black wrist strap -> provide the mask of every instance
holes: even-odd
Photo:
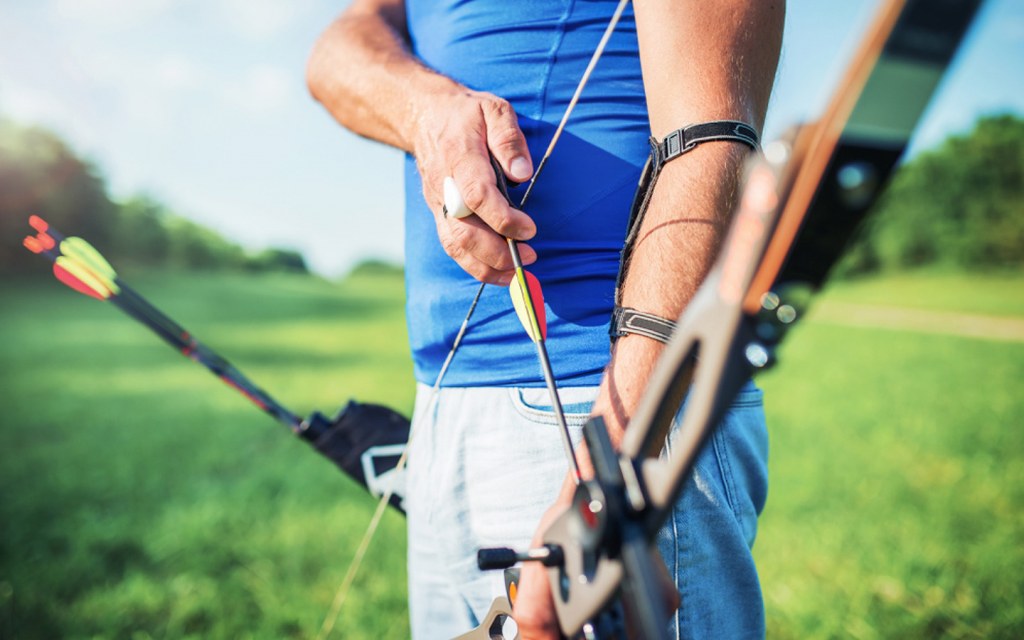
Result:
[[[610,333],[613,342],[620,337],[630,334],[642,335],[667,344],[676,326],[676,322],[648,313],[625,307],[616,306],[613,311]]]
[[[730,120],[722,120],[690,125],[673,131],[659,143],[654,137],[650,137],[652,171],[657,174],[665,163],[691,150],[701,143],[718,140],[739,142],[748,145],[755,152],[759,147],[759,138],[755,129],[746,123]]]

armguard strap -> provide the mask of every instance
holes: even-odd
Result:
[[[676,322],[649,313],[626,307],[616,306],[613,311],[610,333],[612,341],[620,337],[630,334],[642,335],[664,343],[668,343],[676,327]]]
[[[701,143],[718,140],[739,142],[747,145],[754,151],[759,150],[759,138],[755,129],[749,125],[739,121],[723,120],[691,125],[675,130],[666,136],[660,143],[654,137],[650,138],[652,170],[657,175],[665,163],[691,150]]]

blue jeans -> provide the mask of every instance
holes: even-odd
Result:
[[[525,548],[530,543],[541,515],[553,504],[568,467],[545,388],[443,388],[426,416],[430,387],[420,386],[417,393],[416,420],[409,458],[407,507],[410,616],[413,638],[447,640],[478,625],[494,598],[504,593],[501,572],[480,572],[476,566],[476,552],[479,547],[502,546]],[[674,638],[757,638],[765,635],[763,602],[751,550],[767,490],[767,439],[760,391],[750,383],[739,395],[729,413],[704,448],[670,518],[659,535],[658,546],[683,598],[671,629]],[[573,438],[579,442],[597,387],[560,389],[560,394]]]

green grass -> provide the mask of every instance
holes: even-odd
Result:
[[[924,270],[919,272],[902,273],[887,275],[881,282],[875,278],[838,280],[829,284],[825,294],[827,298],[838,302],[853,303],[1001,316],[1024,316],[1024,272],[997,272],[981,277],[969,274],[951,273],[934,270]]]
[[[329,463],[204,370],[180,356],[110,305],[76,296],[48,279],[2,283],[0,378],[4,408],[0,440],[0,638],[159,638],[311,637],[316,632],[375,504]],[[402,284],[393,278],[364,278],[337,286],[307,277],[153,276],[133,279],[135,287],[296,412],[334,411],[350,397],[384,402],[409,413],[413,389],[402,311]],[[337,636],[350,639],[405,636],[404,521],[395,515],[386,519],[372,559],[348,605]]]
[[[336,469],[212,377],[111,307],[70,293],[49,279],[0,281],[0,390],[0,638],[297,638],[314,636],[375,505]],[[1024,344],[814,324],[813,317],[795,330],[781,352],[781,365],[763,377],[772,438],[770,497],[755,550],[762,574],[771,638],[979,638],[1024,636],[1024,393]],[[151,275],[130,278],[137,289],[298,413],[334,410],[349,397],[386,403],[408,414],[413,394],[399,279],[367,274],[338,285],[302,277]],[[1007,315],[1024,315],[1018,278],[972,279],[932,274],[837,284],[825,296],[835,300]],[[389,515],[332,638],[406,638],[404,522]]]
[[[755,551],[764,586],[771,638],[1016,638],[1024,634],[1024,426],[1024,343],[1006,343],[896,331],[809,324],[799,327],[781,350],[779,368],[762,377],[771,434],[770,495]],[[829,289],[826,299],[960,311],[1006,313],[1021,310],[1021,278],[977,279],[933,274],[840,284]]]

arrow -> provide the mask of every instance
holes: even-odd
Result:
[[[76,291],[100,300],[110,299],[112,292],[104,283],[85,267],[76,261],[65,256],[59,256],[54,259],[53,271],[58,280]]]
[[[543,295],[539,281],[533,274],[524,270],[517,270],[516,278],[510,283],[509,293],[518,317],[529,337],[534,341],[546,339],[546,322]],[[531,299],[537,304],[536,308],[527,303],[527,299]]]
[[[509,237],[505,238],[513,263],[515,275],[508,289],[515,312],[526,333],[536,346],[538,358],[560,432],[562,443],[576,483],[581,483],[581,474],[573,443],[564,414],[545,342],[547,330],[543,291],[538,279],[523,267],[517,241]],[[445,202],[443,208],[445,214],[460,218],[471,214],[464,202],[453,179],[446,179],[444,187]],[[510,206],[515,206],[508,192],[508,185],[502,169],[495,158],[490,157],[498,189]],[[520,204],[520,210],[529,194],[528,190]]]
[[[581,473],[569,430],[565,418],[545,342],[547,328],[545,321],[543,295],[540,284],[536,277],[523,269],[514,241],[508,240],[516,268],[516,277],[510,285],[509,292],[517,315],[526,332],[535,344],[544,379],[551,399],[553,412],[559,425],[566,456],[570,463],[574,480],[577,485],[581,482]]]
[[[539,282],[532,274],[528,274],[523,268],[516,241],[506,237],[515,268],[517,287],[510,286],[509,291],[517,314],[527,333],[536,344],[538,356],[555,415],[561,430],[563,445],[573,471],[574,479],[578,486],[581,482],[581,474],[558,394],[545,343],[546,325],[543,313],[543,296]],[[629,1],[620,0],[599,41],[554,132],[536,169],[527,186],[517,208],[523,210],[541,174],[553,152],[577,103],[608,43]],[[503,170],[492,155],[491,159],[499,189],[510,205],[515,206],[510,198]],[[457,340],[452,348],[453,352],[459,345]],[[467,319],[474,309],[471,305]],[[541,302],[535,305],[535,299]]]
[[[148,328],[181,353],[205,367],[264,411],[296,433],[301,433],[305,428],[303,419],[285,408],[255,384],[224,358],[197,340],[187,331],[123,282],[110,264],[95,247],[81,237],[64,237],[39,216],[30,216],[29,223],[38,234],[24,238],[23,244],[26,248],[51,260],[55,277],[71,289],[98,300],[108,300],[128,315]]]
[[[401,448],[409,437],[409,420],[385,406],[351,401],[331,419],[316,410],[303,420],[285,408],[251,381],[224,358],[202,343],[123,282],[108,261],[90,243],[79,237],[65,237],[35,215],[28,221],[38,234],[24,238],[23,244],[26,248],[51,260],[55,277],[73,290],[98,300],[108,300],[129,316],[144,325],[185,356],[205,367],[263,411],[309,442],[315,449],[373,495],[381,498],[381,507],[392,506],[403,512],[404,487],[399,479],[403,465],[391,467],[387,461],[396,447]]]

